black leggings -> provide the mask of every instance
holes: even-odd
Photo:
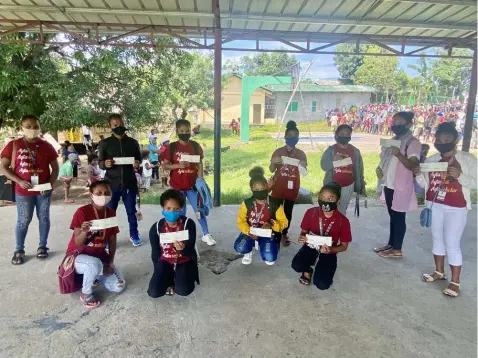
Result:
[[[329,289],[333,282],[333,278],[335,274],[337,266],[337,254],[326,254],[320,253],[315,249],[313,249],[306,245],[304,245],[295,256],[292,261],[291,267],[298,273],[314,273],[312,281],[317,288],[321,290],[325,290]],[[319,259],[315,267],[315,273],[312,268],[318,256]]]
[[[195,284],[198,280],[198,269],[196,260],[191,260],[182,264],[178,264],[174,272],[174,265],[164,260],[160,260],[154,264],[154,272],[149,284],[148,295],[153,298],[158,298],[164,296],[169,287],[174,287],[175,293],[181,296],[187,296],[193,292],[195,287]]]
[[[293,201],[285,199],[271,198],[273,200],[277,203],[277,206],[282,205],[283,205],[285,215],[288,219],[288,223],[287,227],[282,231],[283,236],[288,234],[288,230],[290,226],[292,218],[293,206],[294,208],[295,201]]]
[[[74,165],[73,166],[73,176],[74,178],[78,178],[78,166]]]
[[[388,244],[391,245],[394,250],[401,250],[402,248],[404,238],[406,231],[406,212],[399,212],[395,211],[391,208],[393,200],[394,190],[386,187],[385,186],[384,191],[386,202],[387,207],[390,218],[390,233],[389,240]]]
[[[154,168],[153,166],[152,173],[152,179],[159,179],[159,166],[155,166]],[[157,165],[158,163],[158,161],[154,161],[150,163],[153,165]]]

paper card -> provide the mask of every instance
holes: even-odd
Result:
[[[298,159],[292,158],[285,156],[281,156],[282,163],[285,165],[299,166],[300,160]]]
[[[251,233],[249,234],[255,235],[259,237],[265,237],[270,238],[272,235],[272,229],[266,229],[251,227],[249,232]]]
[[[134,165],[135,159],[134,157],[113,157],[114,165]]]
[[[332,237],[324,236],[320,236],[307,234],[306,236],[307,240],[307,243],[314,246],[319,246],[323,245],[332,246]]]
[[[104,229],[106,229],[118,226],[118,222],[116,217],[109,217],[111,218],[100,219],[91,221],[91,225],[90,230],[94,231]]]
[[[446,162],[432,162],[428,163],[421,163],[420,166],[420,171],[423,172],[435,172],[433,171],[442,172],[446,172],[448,168],[448,163]]]
[[[333,161],[333,166],[334,168],[348,166],[353,164],[352,159],[349,157],[348,157],[341,160]]]
[[[380,141],[380,145],[383,147],[395,147],[400,148],[401,146],[401,141],[397,140],[387,139],[381,138]]]
[[[193,155],[185,154],[181,154],[180,159],[181,163],[183,160],[184,162],[195,163],[199,163],[200,161],[200,155]]]
[[[30,191],[35,191],[40,192],[52,190],[52,187],[50,183],[46,183],[44,184],[34,185],[33,188],[27,190]]]
[[[183,230],[181,231],[165,233],[160,233],[160,243],[163,244],[169,244],[173,243],[177,241],[185,241],[189,240],[189,234],[188,230]]]

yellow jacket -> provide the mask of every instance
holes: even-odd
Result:
[[[275,232],[280,232],[287,227],[288,223],[288,219],[285,215],[284,210],[282,205],[280,205],[275,214],[276,220],[271,220],[273,224],[272,225],[272,230]],[[241,232],[248,236],[250,227],[247,220],[247,207],[245,203],[246,202],[242,202],[239,209],[237,221],[237,225]]]

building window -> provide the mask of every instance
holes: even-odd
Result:
[[[312,107],[311,112],[313,113],[317,112],[317,101],[312,101]]]
[[[287,112],[298,112],[298,102],[291,102],[289,107],[287,108]],[[285,106],[287,106],[287,102],[286,101]]]

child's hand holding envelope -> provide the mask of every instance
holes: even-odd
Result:
[[[188,230],[182,230],[182,231],[163,233],[160,234],[160,243],[163,244],[171,244],[177,241],[185,241],[189,240],[189,235]]]
[[[270,238],[272,235],[272,229],[266,229],[251,227],[249,233],[256,236],[261,237],[265,237]]]

